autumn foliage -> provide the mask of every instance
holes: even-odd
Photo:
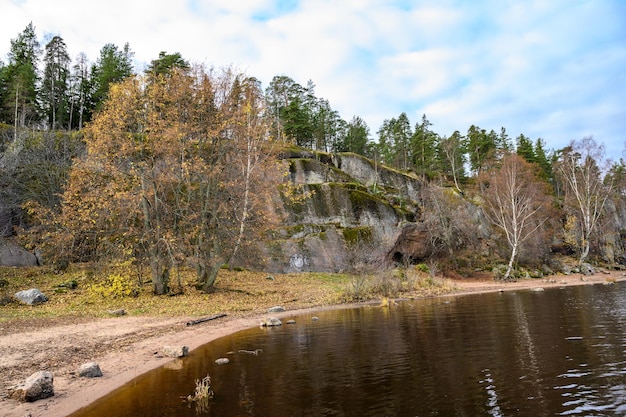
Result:
[[[132,77],[112,87],[104,107],[85,129],[86,155],[73,165],[64,195],[61,214],[46,223],[56,229],[59,246],[71,261],[104,258],[132,258],[149,265],[155,294],[164,294],[170,290],[170,273],[184,263],[192,263],[196,267],[198,288],[211,291],[218,270],[225,263],[235,261],[241,250],[273,222],[266,205],[275,186],[282,178],[283,167],[273,157],[273,142],[268,133],[261,91],[257,81],[229,71],[207,71],[200,67],[189,70],[177,70],[149,77]]]

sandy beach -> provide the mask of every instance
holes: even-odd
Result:
[[[255,315],[239,317],[229,316],[191,326],[185,324],[193,318],[185,317],[165,318],[125,316],[65,323],[43,320],[29,328],[16,327],[6,323],[0,324],[0,362],[2,390],[0,394],[0,415],[8,417],[60,417],[68,415],[104,396],[138,376],[174,360],[161,355],[161,348],[167,345],[188,346],[190,351],[213,340],[256,325],[269,314]],[[578,285],[593,285],[625,280],[626,272],[598,272],[592,276],[583,276],[579,274],[553,276],[545,279],[532,279],[507,283],[490,280],[463,280],[453,281],[459,291],[445,296],[452,296],[499,291],[510,291]],[[54,376],[54,396],[34,403],[20,403],[8,397],[8,388],[39,370],[50,370]],[[80,364],[96,360],[103,372],[103,377],[90,379],[78,377],[77,371]],[[344,304],[289,311],[271,315],[281,318],[324,309],[349,308],[363,304]]]

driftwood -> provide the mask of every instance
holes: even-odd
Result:
[[[210,321],[227,316],[227,314],[223,313],[207,317],[189,321],[185,325],[190,326]]]

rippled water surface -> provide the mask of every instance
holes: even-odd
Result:
[[[626,284],[599,285],[552,289],[541,292],[523,291],[412,301],[389,307],[369,307],[318,313],[319,321],[308,315],[295,317],[296,324],[273,328],[253,328],[216,341],[194,352],[188,357],[141,377],[74,416],[466,416],[626,416]],[[202,408],[181,399],[194,391],[195,381],[209,373],[216,396]],[[228,356],[230,364],[216,365],[214,360]],[[258,350],[257,355],[244,352]]]

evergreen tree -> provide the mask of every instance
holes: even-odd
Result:
[[[272,132],[276,139],[286,141],[292,141],[302,146],[311,145],[312,141],[312,129],[309,125],[309,118],[304,109],[305,97],[305,89],[288,76],[275,76],[270,83],[266,91],[266,97],[269,111],[272,116]]]
[[[516,139],[517,145],[516,149],[516,153],[525,159],[528,163],[534,163],[538,162],[535,152],[533,148],[533,144],[531,140],[522,134],[520,134]]]
[[[410,167],[411,153],[411,138],[413,134],[408,116],[403,112],[397,118],[393,118],[389,120],[385,120],[378,132],[379,140],[379,152],[383,162],[398,169],[406,170]]]
[[[554,183],[554,175],[552,165],[553,167],[554,153],[549,157],[544,148],[545,144],[542,138],[538,138],[535,144],[534,153],[536,161],[540,168],[540,177],[552,184]]]
[[[475,174],[479,175],[484,169],[488,167],[488,162],[494,157],[497,148],[496,143],[496,139],[497,135],[492,130],[489,135],[485,130],[473,125],[468,130],[466,137],[466,144],[470,165]]]
[[[3,70],[2,83],[3,97],[2,108],[2,120],[15,126],[17,132],[17,127],[24,127],[28,125],[36,125],[40,119],[37,97],[38,91],[37,87],[39,78],[37,67],[40,51],[40,46],[37,40],[34,25],[30,22],[21,34],[11,41],[11,47],[8,56],[9,60],[8,64]]]
[[[94,85],[94,89],[92,99],[93,105],[96,109],[100,108],[102,104],[107,97],[110,85],[119,82],[132,75],[133,71],[132,58],[134,54],[131,52],[129,44],[127,42],[122,50],[118,50],[117,46],[113,44],[107,44],[101,49],[99,58],[97,62],[92,68],[92,77]]]
[[[351,121],[347,123],[344,135],[342,139],[334,150],[336,152],[351,152],[366,156],[368,150],[369,128],[364,120],[358,116],[354,116]]]
[[[312,119],[315,148],[321,150],[328,152],[335,148],[335,144],[339,142],[343,131],[346,129],[345,122],[339,116],[338,112],[332,109],[328,100],[320,99],[313,106],[313,115]]]
[[[190,69],[190,66],[188,62],[182,58],[181,54],[177,52],[172,54],[168,54],[164,51],[161,51],[158,58],[151,61],[150,65],[146,68],[145,73],[155,78],[158,75],[164,75],[170,73],[175,68],[186,70]]]
[[[41,90],[44,110],[46,114],[49,128],[53,130],[66,125],[69,116],[68,105],[68,98],[67,94],[68,90],[70,58],[64,40],[59,36],[54,36],[46,46],[44,60],[45,65],[43,82]]]
[[[424,179],[432,177],[437,169],[436,164],[436,145],[438,141],[438,135],[430,129],[431,124],[424,113],[421,123],[417,123],[411,139],[411,151],[413,166],[418,174],[420,174]]]

